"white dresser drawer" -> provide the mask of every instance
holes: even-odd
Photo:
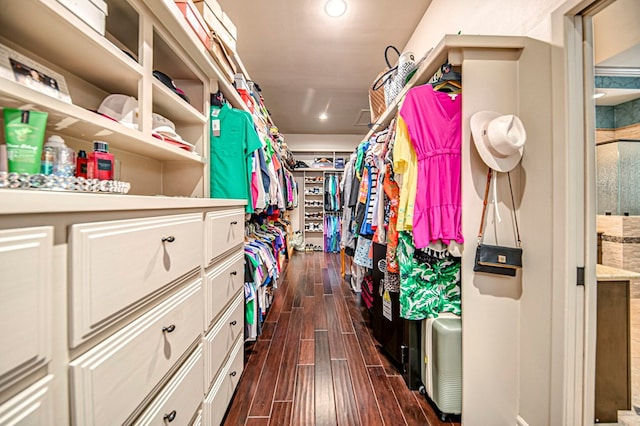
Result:
[[[3,326],[2,339],[0,346],[0,390],[24,375],[40,367],[51,358],[51,305],[53,227],[39,227],[0,231],[0,322]]]
[[[75,346],[119,319],[148,299],[153,293],[159,291],[170,282],[199,267],[201,263],[203,248],[203,223],[201,213],[72,225],[70,239],[72,315],[71,344]]]
[[[198,410],[202,401],[204,392],[202,380],[204,370],[202,346],[199,345],[142,414],[133,424],[137,426],[156,425],[189,425]]]
[[[52,396],[52,383],[53,375],[48,375],[11,399],[4,404],[0,406],[0,425],[5,426],[13,425],[26,426],[43,426],[54,425],[54,418]]]
[[[205,425],[220,425],[243,371],[244,361],[244,350],[243,352],[244,342],[242,336],[235,344],[230,357],[226,365],[216,379],[209,393],[206,397],[203,404]]]
[[[206,274],[205,297],[205,320],[204,329],[207,330],[214,320],[218,317],[222,310],[228,303],[231,298],[244,286],[244,252],[241,248],[238,252],[223,260],[210,269]]]
[[[204,337],[205,351],[205,361],[206,365],[205,370],[206,378],[205,382],[208,389],[227,358],[229,352],[239,336],[243,336],[244,332],[244,292],[240,292],[209,333]]]
[[[190,347],[201,335],[202,316],[203,316],[201,279],[197,279],[186,287],[74,361],[70,362],[70,384],[72,396],[72,413],[75,425],[106,425],[122,424]]]
[[[234,247],[240,244],[244,241],[244,208],[236,208],[225,210],[209,212],[205,215],[206,230],[206,251],[205,266],[210,265],[213,259]]]

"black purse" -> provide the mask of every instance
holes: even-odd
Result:
[[[499,246],[483,244],[483,232],[488,196],[493,170],[489,168],[483,206],[482,216],[478,236],[478,242],[473,270],[476,272],[482,272],[510,276],[515,276],[517,269],[522,268],[522,253],[521,242],[515,209],[515,205],[511,183],[510,174],[507,172],[512,202],[517,238],[517,247],[513,247]]]

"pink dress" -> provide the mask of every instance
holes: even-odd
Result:
[[[418,173],[413,226],[413,232],[416,248],[424,248],[431,242],[439,240],[448,245],[452,240],[463,244],[461,222],[461,96],[435,91],[429,84],[413,88],[408,92],[400,110],[400,114],[406,124],[418,161]]]

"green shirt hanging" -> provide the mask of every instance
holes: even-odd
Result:
[[[253,213],[253,206],[250,189],[252,169],[252,153],[263,146],[255,129],[251,115],[247,112],[231,108],[227,103],[220,107],[212,106],[210,110],[210,198],[239,199],[247,200],[246,213]]]

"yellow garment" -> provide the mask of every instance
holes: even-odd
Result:
[[[416,154],[408,132],[407,125],[399,114],[397,118],[395,141],[393,149],[393,165],[395,174],[402,174],[402,184],[400,192],[397,226],[397,231],[408,231],[412,229],[415,198],[416,200],[418,166]]]

